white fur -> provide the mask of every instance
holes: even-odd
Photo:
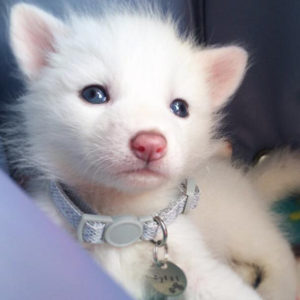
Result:
[[[28,81],[28,91],[15,108],[21,118],[19,127],[24,131],[24,140],[20,148],[23,154],[20,168],[30,166],[42,173],[43,177],[62,181],[72,187],[100,213],[112,215],[128,214],[141,215],[151,214],[164,207],[177,195],[178,184],[188,175],[196,178],[202,191],[199,207],[189,216],[180,216],[169,228],[170,259],[183,268],[187,275],[189,284],[186,294],[187,300],[230,300],[237,299],[250,300],[261,299],[255,291],[242,281],[229,266],[232,260],[259,265],[265,272],[265,277],[258,290],[265,300],[295,300],[294,262],[289,247],[276,229],[247,180],[238,170],[234,170],[227,162],[209,158],[219,149],[212,138],[216,124],[214,114],[236,90],[243,76],[248,55],[242,48],[232,46],[215,49],[201,49],[194,44],[191,38],[180,38],[171,20],[147,11],[115,13],[111,11],[100,18],[85,16],[80,17],[72,15],[69,21],[64,23],[29,5],[20,4],[12,8],[11,44],[20,66]],[[152,245],[148,242],[142,242],[123,249],[116,249],[107,245],[87,246],[101,264],[138,299],[145,299],[144,281],[146,272],[152,262]],[[158,132],[166,137],[168,150],[164,158],[147,164],[136,158],[131,151],[129,145],[131,138],[141,131]],[[111,100],[106,104],[92,105],[79,98],[80,89],[92,84],[100,84],[108,90]],[[174,98],[184,98],[189,104],[189,117],[183,119],[175,116],[168,107]],[[37,188],[34,193],[45,210],[57,216],[44,188]],[[147,175],[136,172],[145,167],[161,175]],[[36,22],[43,31],[31,25]],[[30,26],[22,26],[29,20]],[[136,171],[128,175],[125,171]]]
[[[215,159],[211,162],[208,162],[206,170],[203,168],[199,175],[198,180],[202,189],[202,199],[197,209],[192,216],[194,220],[204,234],[205,241],[216,256],[226,261],[236,260],[243,263],[244,262],[253,263],[261,266],[264,273],[264,279],[258,290],[264,299],[272,300],[275,299],[295,299],[295,288],[296,284],[295,269],[295,261],[289,246],[282,236],[268,212],[269,207],[266,207],[264,200],[247,179],[245,174],[238,170],[232,168],[229,161],[219,160]]]

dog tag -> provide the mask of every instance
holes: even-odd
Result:
[[[166,262],[164,265],[160,266],[154,263],[149,271],[148,280],[151,287],[157,292],[162,295],[167,296],[178,296],[182,294],[185,290],[187,285],[187,280],[185,275],[183,271],[176,265],[170,262]]]

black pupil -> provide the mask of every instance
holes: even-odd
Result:
[[[82,96],[85,100],[89,102],[89,103],[98,104],[104,103],[108,101],[108,98],[104,89],[104,88],[96,86],[86,87],[82,92]]]
[[[182,100],[176,99],[178,100],[174,100],[171,104],[171,106],[170,106],[174,114],[178,116],[183,118],[188,116],[188,104],[183,100]]]
[[[95,98],[95,97],[97,94],[95,90],[96,89],[90,89],[89,93],[89,97],[91,98]]]

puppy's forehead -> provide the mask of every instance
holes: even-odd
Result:
[[[169,21],[164,21],[157,17],[130,15],[120,15],[98,19],[86,19],[78,18],[73,21],[73,33],[83,52],[89,52],[108,68],[117,71],[121,76],[124,71],[128,76],[128,71],[133,75],[147,77],[154,74],[158,77],[170,77],[168,73],[173,73],[180,64],[183,68],[189,61],[192,48],[187,41],[184,42],[179,36],[174,25]]]

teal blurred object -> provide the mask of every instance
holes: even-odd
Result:
[[[272,209],[275,213],[280,215],[281,219],[280,226],[282,230],[286,235],[288,239],[292,245],[300,245],[300,194],[293,194],[277,202],[273,205]]]

